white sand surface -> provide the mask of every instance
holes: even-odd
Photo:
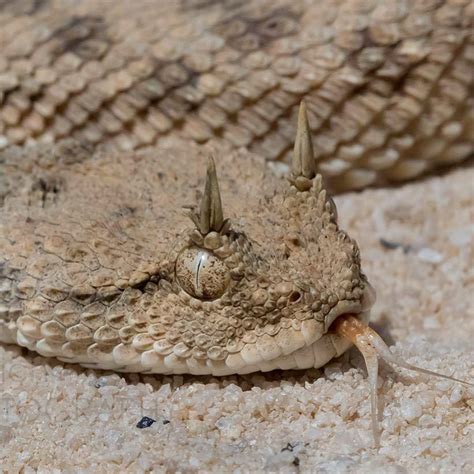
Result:
[[[451,382],[383,366],[379,378],[383,411],[381,447],[372,448],[367,380],[362,357],[353,349],[321,370],[259,374],[221,378],[122,375],[86,370],[43,358],[14,346],[0,346],[0,465],[11,472],[184,472],[305,472],[328,473],[474,473],[473,425],[474,390]],[[371,320],[395,353],[414,364],[474,381],[474,303],[473,238],[474,170],[467,168],[397,188],[368,191],[336,197],[342,227],[360,243],[364,269],[379,296]],[[144,415],[157,421],[143,430],[135,427]]]

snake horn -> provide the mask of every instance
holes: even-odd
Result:
[[[201,203],[199,218],[200,224],[200,229],[202,234],[206,234],[211,231],[219,232],[223,226],[224,222],[221,199],[215,163],[213,157],[210,157],[208,162],[206,180],[204,192]]]
[[[294,151],[291,168],[291,176],[290,181],[301,191],[307,190],[311,185],[311,180],[316,176],[316,164],[314,159],[314,155],[312,142],[305,102],[301,101],[299,109],[297,129],[294,147]]]

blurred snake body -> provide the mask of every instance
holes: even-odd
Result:
[[[419,176],[438,166],[460,162],[472,154],[473,101],[471,91],[473,76],[473,4],[468,0],[326,0],[245,0],[151,0],[111,2],[92,0],[19,0],[0,2],[0,146],[57,142],[64,137],[121,150],[133,150],[166,143],[177,137],[200,143],[215,142],[224,149],[245,147],[268,160],[289,160],[294,141],[298,103],[305,97],[318,168],[332,190],[359,189],[370,185],[397,182]]]

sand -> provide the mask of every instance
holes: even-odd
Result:
[[[379,378],[381,401],[384,405],[380,449],[373,448],[370,427],[368,388],[362,357],[353,349],[321,370],[217,378],[121,375],[83,369],[43,358],[14,346],[0,346],[0,466],[11,472],[273,472],[360,473],[474,473],[473,424],[474,389],[383,365]],[[336,197],[341,224],[360,244],[364,268],[379,297],[373,312],[373,325],[392,346],[393,352],[417,365],[474,381],[473,233],[474,169],[460,169],[451,173],[393,189],[372,190]]]

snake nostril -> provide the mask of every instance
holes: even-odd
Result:
[[[300,292],[298,291],[293,291],[289,296],[289,302],[293,304],[298,302],[300,301],[302,296]]]
[[[289,233],[289,234],[285,236],[285,242],[286,246],[289,251],[295,251],[305,246],[302,240],[298,234],[294,233]]]

